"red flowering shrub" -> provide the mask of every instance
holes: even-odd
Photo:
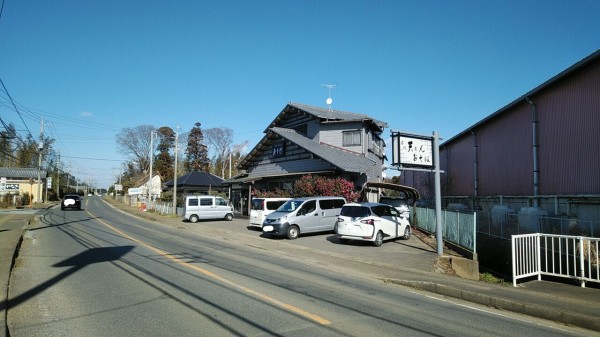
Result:
[[[293,197],[314,196],[343,196],[348,202],[357,201],[359,197],[359,193],[354,191],[354,187],[353,183],[341,178],[328,178],[320,176],[305,175],[294,183],[293,192]]]
[[[360,193],[355,191],[353,183],[347,180],[340,178],[329,178],[320,176],[306,175],[295,181],[292,191],[278,189],[270,191],[253,190],[253,197],[262,198],[285,197],[325,196],[339,196],[343,197],[349,202],[357,201],[360,197]]]

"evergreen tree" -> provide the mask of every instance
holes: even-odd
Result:
[[[185,152],[186,156],[186,160],[184,164],[187,171],[200,171],[209,172],[209,164],[207,147],[204,143],[204,139],[201,127],[201,123],[196,122],[193,128],[189,131],[187,145]]]
[[[158,138],[159,143],[158,144],[157,149],[159,153],[156,157],[155,164],[156,171],[158,172],[163,179],[168,180],[173,177],[174,165],[174,155],[171,154],[171,150],[174,149],[175,138],[175,134],[173,130],[169,127],[162,127],[157,130]]]

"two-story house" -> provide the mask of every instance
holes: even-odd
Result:
[[[287,190],[291,189],[295,180],[306,174],[315,174],[343,178],[353,182],[358,190],[366,181],[379,181],[382,177],[382,169],[385,157],[384,142],[381,137],[387,123],[372,118],[367,115],[311,106],[297,103],[289,103],[284,108],[268,126],[263,137],[237,167],[245,172],[223,183],[229,185],[236,210],[244,210],[251,195],[253,189],[266,191],[278,189]]]

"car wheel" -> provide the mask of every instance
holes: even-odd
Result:
[[[411,230],[410,226],[406,226],[404,232],[403,239],[406,240],[410,239],[411,234]]]
[[[195,223],[199,220],[197,215],[191,215],[189,219],[189,220],[191,223]]]
[[[299,235],[299,230],[297,226],[289,226],[287,230],[287,235],[288,239],[294,240],[292,239],[297,239]]]
[[[382,245],[383,241],[383,235],[382,231],[378,231],[376,235],[375,240],[373,243],[374,246],[376,247],[380,247]]]
[[[227,221],[232,221],[233,219],[233,215],[230,213],[226,215],[224,219]]]

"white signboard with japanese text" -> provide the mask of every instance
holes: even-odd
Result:
[[[128,194],[131,195],[139,195],[143,193],[143,189],[141,188],[129,188],[128,190]]]
[[[397,133],[392,135],[392,165],[411,166],[416,166],[430,168],[434,166],[433,159],[433,139],[431,138],[419,137]]]

